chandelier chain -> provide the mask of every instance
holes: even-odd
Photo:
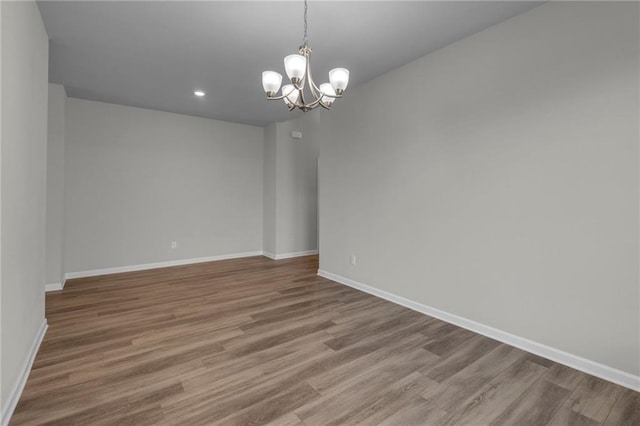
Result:
[[[303,45],[307,45],[308,43],[307,35],[308,21],[307,17],[308,13],[308,9],[307,0],[304,0],[304,30],[303,41]]]

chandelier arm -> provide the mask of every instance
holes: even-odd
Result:
[[[342,97],[342,95],[337,95],[326,94],[320,90],[318,86],[315,83],[313,79],[311,74],[310,57],[307,57],[307,71],[310,89],[316,100],[320,100],[324,97],[330,98],[337,99]],[[326,109],[330,109],[330,107],[326,107],[321,101],[320,105]]]
[[[322,97],[318,98],[316,100],[309,104],[305,105],[305,107],[307,107],[309,109],[315,108],[318,104],[322,105],[321,101]]]
[[[306,74],[300,81],[298,84],[296,84],[292,82],[292,84],[294,87],[296,89],[300,91],[304,90],[304,88],[306,81]]]
[[[321,96],[321,92],[315,83],[312,76],[310,58],[311,54],[309,53],[307,56],[307,68],[306,72],[307,70],[308,83],[310,90],[313,95],[315,99],[317,99]]]
[[[322,93],[320,97],[325,97],[329,98],[338,99],[344,97],[341,95],[333,95]],[[281,100],[287,97],[289,95],[282,95],[275,97],[271,97],[267,96],[267,99],[270,100]]]
[[[310,85],[310,90],[313,96],[315,102],[315,100],[317,100],[321,99],[323,97],[323,93],[316,88],[315,90],[313,86],[314,85]]]
[[[344,97],[341,95],[336,95],[338,94],[334,95],[328,94],[323,93],[323,96],[329,98],[338,99]]]
[[[324,96],[324,93],[313,83],[312,87],[311,85],[311,90],[316,98]]]
[[[312,91],[316,96],[317,98],[318,94],[323,94],[323,93],[318,87],[313,80],[311,76],[311,72],[309,69],[309,75],[310,87]]]
[[[282,96],[272,97],[267,96],[267,99],[270,100],[281,100],[287,97],[289,95],[280,95]]]

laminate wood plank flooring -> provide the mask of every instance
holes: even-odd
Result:
[[[274,261],[261,256],[72,280],[60,291],[46,295],[46,315],[50,325],[10,424],[14,425],[212,425],[400,425],[640,425],[640,394],[460,328],[317,276],[318,256]]]

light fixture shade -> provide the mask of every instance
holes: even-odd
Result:
[[[331,106],[335,99],[336,93],[331,84],[327,83],[322,83],[319,88],[322,93],[328,95],[323,97],[322,100],[323,103],[328,106]]]
[[[272,71],[264,71],[262,74],[262,82],[264,90],[267,94],[275,94],[280,88],[282,80],[282,75],[276,72]]]
[[[332,87],[337,91],[344,91],[348,85],[349,77],[349,71],[344,68],[333,68],[329,73],[329,79]]]
[[[297,54],[293,54],[285,57],[284,59],[284,63],[287,76],[293,81],[293,79],[301,80],[304,76],[306,68],[306,59],[304,56]]]
[[[286,97],[282,99],[284,100],[284,101],[287,105],[294,104],[297,102],[299,96],[299,92],[293,85],[289,84],[282,86],[282,95]]]

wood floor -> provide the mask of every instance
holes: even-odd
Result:
[[[178,425],[219,424],[329,425],[336,424],[396,425],[487,424],[514,425],[640,425],[640,394],[316,276],[317,257],[273,261],[262,256],[69,281],[63,291],[47,294],[47,317],[50,325],[11,424],[114,425],[174,424]]]

